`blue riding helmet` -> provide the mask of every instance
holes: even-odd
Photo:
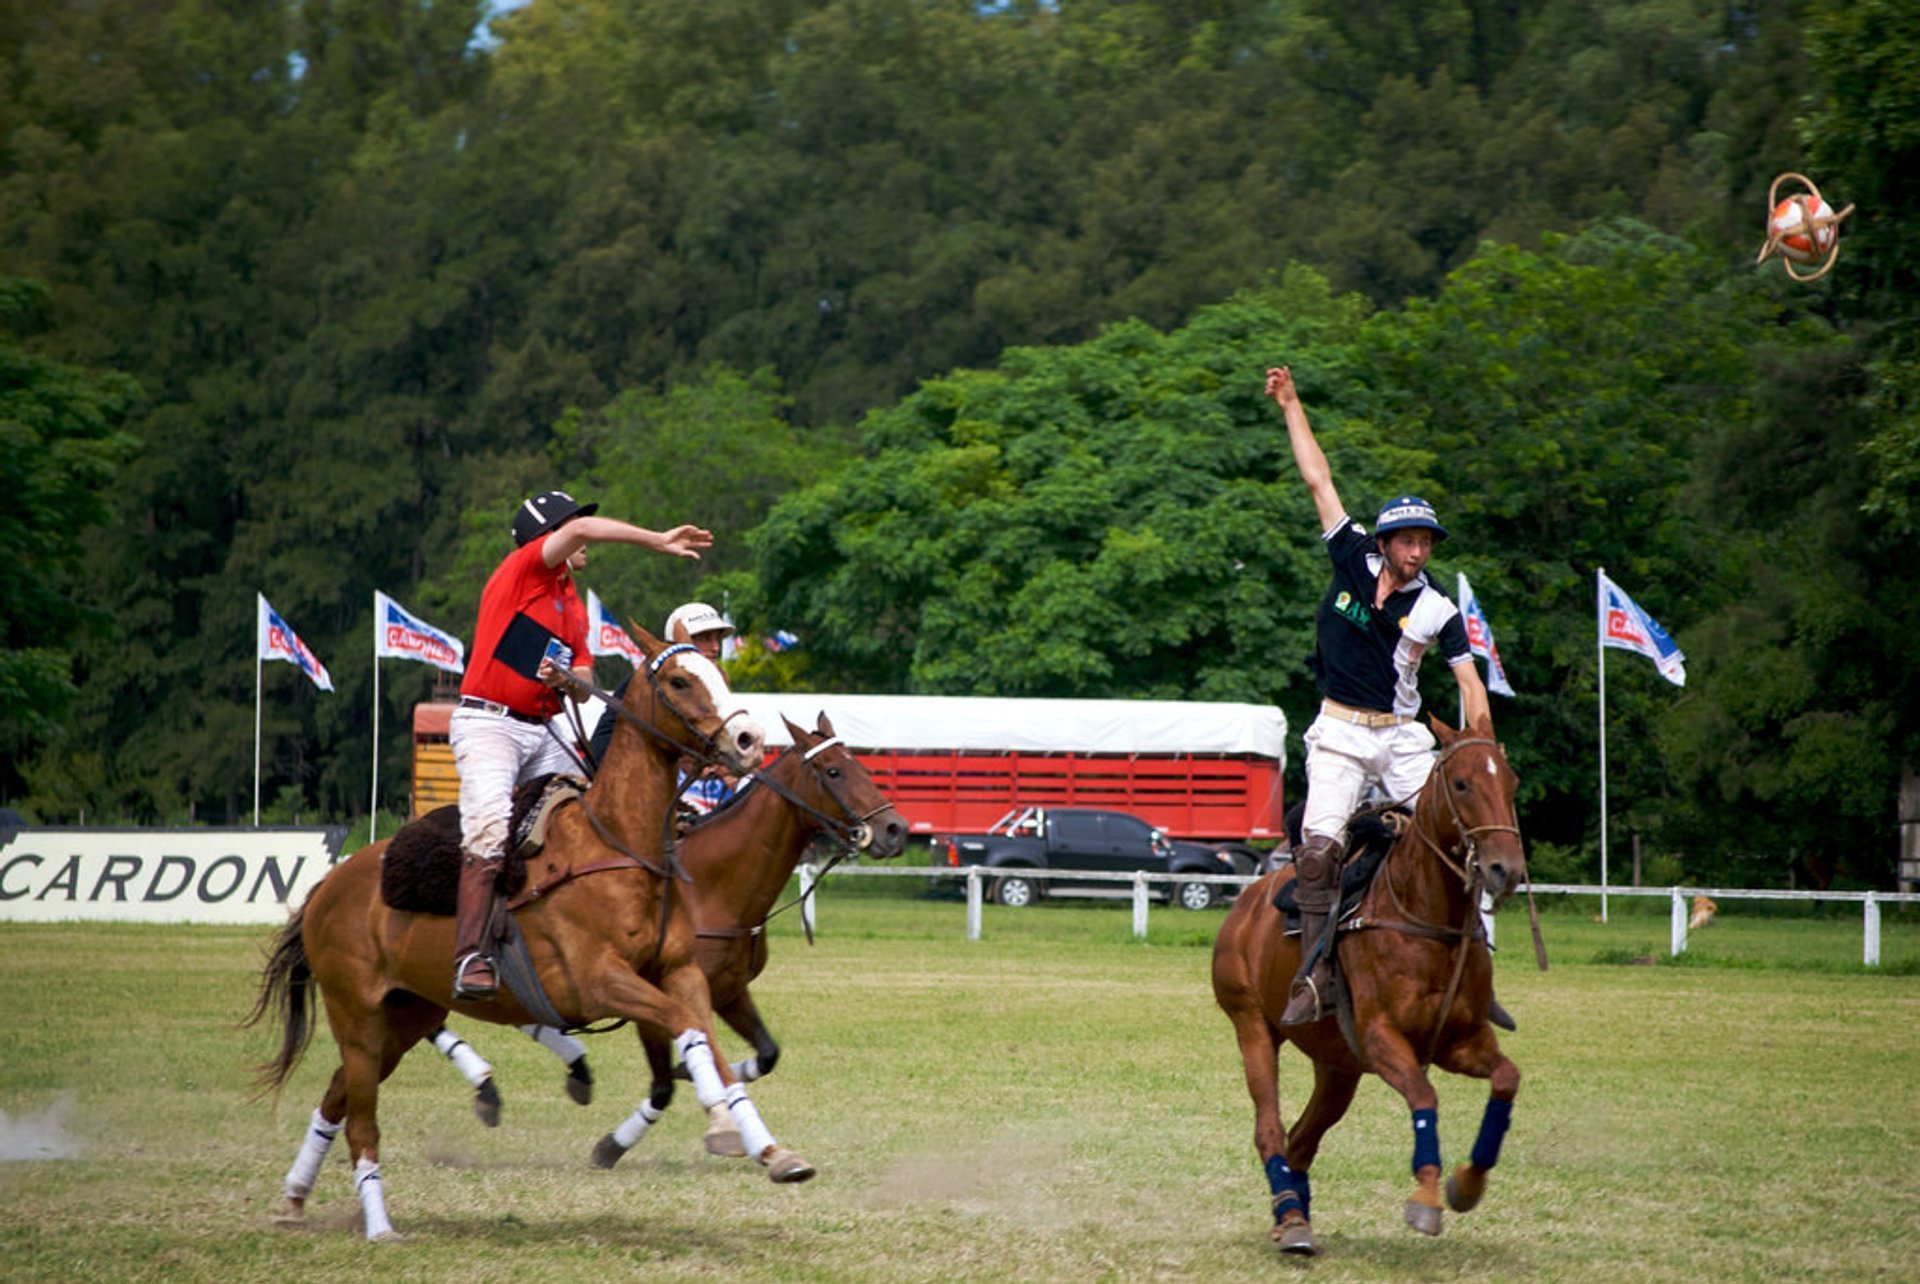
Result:
[[[1436,542],[1447,538],[1447,532],[1438,522],[1434,508],[1422,498],[1411,495],[1403,495],[1389,501],[1379,510],[1374,532],[1377,537],[1385,537],[1402,530],[1423,529],[1431,531]]]

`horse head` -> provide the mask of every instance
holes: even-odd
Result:
[[[1470,881],[1477,875],[1496,906],[1523,884],[1526,877],[1525,855],[1514,807],[1519,780],[1508,763],[1504,748],[1495,738],[1489,718],[1458,731],[1431,717],[1429,722],[1441,747],[1429,779],[1434,839],[1443,852],[1461,858],[1464,877]]]
[[[628,630],[644,654],[638,675],[646,680],[629,682],[623,710],[683,753],[718,763],[737,776],[756,769],[765,757],[765,733],[734,696],[719,668],[689,643],[665,643],[629,619]]]
[[[816,731],[810,732],[782,717],[794,745],[793,751],[807,766],[808,805],[830,821],[830,827],[854,849],[884,860],[898,855],[904,850],[909,828],[888,797],[876,786],[867,770],[838,737],[824,711],[817,716]]]

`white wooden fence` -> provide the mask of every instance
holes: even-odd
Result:
[[[1888,904],[1920,904],[1920,893],[1808,891],[1682,887],[1652,888],[1588,885],[1534,884],[1535,896],[1559,894],[1670,897],[1670,954],[1677,956],[1687,951],[1691,897],[1703,894],[1714,900],[1754,900],[1859,902],[1863,908],[1863,964],[1876,967],[1881,961],[1881,906]],[[1103,883],[1130,882],[1133,935],[1146,938],[1152,885],[1208,882],[1231,888],[1230,897],[1255,878],[1238,875],[1166,874],[1137,871],[1128,876],[1089,871],[1049,870],[1019,870],[1020,874],[1051,885],[1076,881]],[[976,866],[897,867],[888,865],[836,865],[830,877],[906,877],[950,880],[963,877],[966,889],[966,934],[969,941],[981,939],[985,882],[1016,871]],[[809,864],[798,868],[802,893],[813,887],[819,872]],[[809,927],[814,927],[817,897],[804,897],[801,911]],[[1494,936],[1494,920],[1490,914],[1485,917],[1490,943]]]

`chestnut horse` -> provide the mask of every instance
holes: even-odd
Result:
[[[688,644],[669,645],[630,625],[644,653],[644,682],[632,681],[605,764],[582,801],[555,814],[545,847],[528,869],[532,886],[510,905],[550,1006],[569,1023],[625,1019],[675,1044],[704,1105],[725,1102],[749,1148],[776,1181],[806,1180],[812,1166],[776,1143],[724,1060],[714,1057],[711,1004],[705,976],[694,960],[696,934],[675,867],[645,853],[665,852],[679,758],[689,754],[742,772],[758,765],[764,753],[764,735],[740,711],[717,668]],[[312,996],[317,985],[341,1057],[287,1178],[282,1224],[297,1223],[334,1137],[345,1127],[368,1240],[398,1239],[387,1216],[379,1162],[378,1089],[407,1051],[442,1021],[449,1009],[501,1024],[527,1024],[534,1016],[508,989],[487,1002],[452,999],[452,919],[389,909],[379,895],[382,842],[363,849],[329,872],[277,937],[250,1023],[274,1010],[283,1029],[280,1051],[260,1069],[263,1091],[283,1087],[313,1033]]]
[[[1287,936],[1273,898],[1294,874],[1289,865],[1244,888],[1216,938],[1212,970],[1215,999],[1233,1023],[1256,1116],[1254,1141],[1269,1180],[1274,1218],[1272,1239],[1288,1252],[1311,1254],[1319,1249],[1311,1224],[1309,1172],[1323,1136],[1347,1111],[1363,1074],[1375,1073],[1402,1095],[1412,1113],[1415,1191],[1403,1210],[1408,1224],[1425,1235],[1439,1234],[1442,1216],[1436,1093],[1426,1073],[1429,1062],[1453,1073],[1490,1080],[1491,1094],[1471,1156],[1445,1183],[1446,1204],[1461,1213],[1476,1206],[1500,1150],[1521,1076],[1488,1023],[1492,968],[1479,914],[1482,891],[1499,904],[1527,878],[1514,804],[1518,781],[1486,719],[1459,732],[1429,719],[1442,747],[1415,806],[1412,823],[1393,845],[1355,910],[1344,915],[1335,950],[1349,1005],[1311,1025],[1279,1026],[1299,960],[1298,938]],[[1315,1065],[1313,1093],[1291,1131],[1281,1121],[1277,1087],[1277,1054],[1285,1040],[1296,1044]]]
[[[773,1070],[780,1052],[747,987],[765,968],[769,954],[764,924],[814,837],[829,834],[845,852],[864,851],[884,860],[901,854],[908,836],[908,825],[837,735],[823,712],[812,734],[784,719],[793,745],[725,807],[691,827],[680,840],[680,858],[693,880],[686,893],[697,936],[695,956],[708,981],[715,1013],[754,1047],[754,1055],[730,1068],[742,1082],[752,1082]],[[674,1091],[670,1045],[644,1029],[641,1034],[653,1076],[649,1098],[594,1147],[593,1163],[611,1168],[665,1111]],[[739,1156],[747,1153],[729,1119],[716,1115],[705,1141],[711,1153]]]

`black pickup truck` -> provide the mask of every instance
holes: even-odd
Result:
[[[1057,882],[1061,892],[1083,889],[1111,894],[1116,887],[1130,886],[1134,870],[1173,874],[1235,874],[1252,872],[1245,857],[1235,849],[1174,840],[1133,815],[1109,810],[1027,807],[1010,812],[983,834],[959,834],[937,842],[951,867],[983,866],[995,870],[988,891],[993,902],[1010,907],[1026,906],[1049,892],[1043,870],[1114,871],[1117,881],[1070,879]],[[1168,902],[1198,911],[1230,898],[1236,890],[1232,885],[1203,882],[1176,882],[1166,885]]]

